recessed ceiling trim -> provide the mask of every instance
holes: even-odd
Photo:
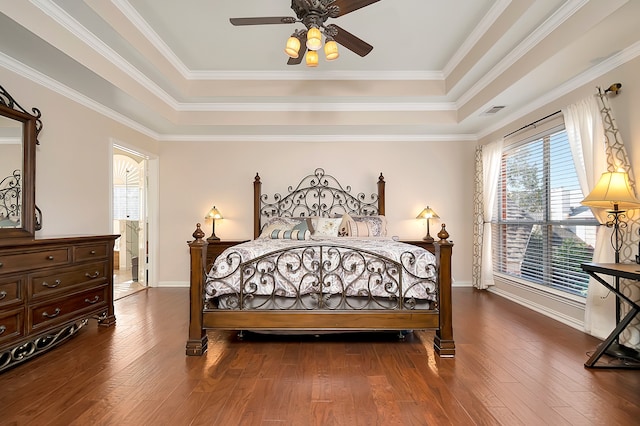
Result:
[[[112,2],[121,12],[140,32],[165,58],[185,79],[189,79],[190,70],[178,57],[173,51],[152,28],[148,23],[127,0],[112,0]]]
[[[317,102],[311,103],[239,103],[184,103],[179,105],[177,110],[183,112],[195,111],[204,112],[287,112],[293,111],[306,112],[344,112],[355,111],[373,112],[424,111],[456,111],[456,104],[451,102],[449,103],[334,103],[321,103]]]
[[[458,108],[460,108],[470,101],[514,64],[552,32],[584,6],[588,3],[588,0],[573,0],[566,3],[562,6],[549,18],[540,26],[526,38],[488,72],[466,91],[457,101]]]
[[[44,0],[30,0],[34,5],[40,9],[57,23],[95,51],[117,67],[124,73],[157,97],[169,105],[175,108],[176,100],[117,53],[56,4],[52,2]]]
[[[0,51],[0,65],[9,70],[31,81],[57,93],[104,116],[112,119],[123,125],[141,133],[153,139],[158,139],[159,135],[153,131],[133,120],[97,102],[59,82],[8,56]]]
[[[440,71],[381,71],[377,72],[371,71],[334,71],[304,70],[302,71],[190,71],[187,78],[191,80],[290,80],[355,80],[378,81],[394,80],[405,81],[429,81],[433,80],[440,81],[444,80],[444,74]]]
[[[476,44],[495,22],[504,12],[512,1],[513,0],[498,0],[491,8],[474,29],[456,52],[452,56],[444,68],[442,72],[446,79],[460,63],[469,53]]]
[[[475,142],[479,139],[474,134],[448,134],[444,135],[436,134],[432,135],[428,134],[418,135],[419,134],[406,135],[402,134],[348,135],[313,135],[306,134],[302,135],[162,135],[159,140],[162,142],[222,142],[226,143],[233,142],[302,142],[306,143],[311,142],[315,143],[352,142],[452,142],[466,141]]]
[[[497,131],[514,122],[520,118],[538,109],[550,104],[562,96],[573,91],[606,74],[626,63],[637,58],[640,54],[640,41],[639,41],[615,55],[578,75],[562,84],[558,85],[552,90],[546,93],[542,96],[530,102],[524,107],[516,111],[478,133],[478,139],[485,137]]]

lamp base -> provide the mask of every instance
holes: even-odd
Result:
[[[220,238],[218,237],[214,234],[211,235],[211,236],[207,238],[207,241],[211,242],[215,242],[220,241]]]
[[[430,243],[433,243],[434,242],[434,238],[432,237],[428,234],[424,237],[423,236],[423,241]]]

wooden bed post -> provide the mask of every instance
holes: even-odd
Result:
[[[455,345],[453,336],[452,315],[452,287],[451,264],[452,251],[453,243],[447,240],[449,235],[445,228],[445,224],[442,224],[440,232],[436,235],[441,239],[435,243],[435,253],[437,261],[437,267],[439,278],[439,325],[434,338],[434,350],[442,357],[455,357]]]
[[[208,243],[204,238],[205,235],[201,228],[200,222],[193,234],[195,240],[188,243],[190,250],[190,309],[189,336],[186,345],[186,355],[199,356],[206,352],[208,340],[206,332],[203,326],[203,311],[204,305],[203,301],[204,277],[207,247]]]
[[[382,172],[379,177],[377,185],[378,185],[378,214],[381,215],[385,215],[385,182]]]
[[[260,234],[260,228],[261,224],[260,217],[261,219],[260,208],[261,182],[261,181],[259,176],[257,172],[253,183],[254,187],[254,221],[253,219],[254,227],[254,239],[258,238]]]

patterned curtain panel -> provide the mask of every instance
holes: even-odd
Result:
[[[621,136],[615,122],[607,96],[602,89],[598,86],[598,98],[604,126],[606,148],[607,170],[612,172],[622,169],[628,173],[631,185],[636,195],[638,194],[633,171]],[[623,240],[620,255],[620,262],[635,262],[635,255],[640,243],[640,209],[626,211],[627,221],[627,228],[623,235]],[[620,337],[620,343],[640,350],[640,321],[637,317],[623,332]],[[620,283],[621,291],[629,298],[637,303],[640,299],[640,286],[633,281],[622,279]],[[625,303],[621,303],[621,318],[629,311],[629,306]]]
[[[484,224],[483,205],[483,181],[482,146],[477,146],[475,153],[475,178],[473,207],[474,217],[473,235],[472,258],[472,286],[478,288],[482,288],[481,284],[482,270],[482,257],[483,235]]]

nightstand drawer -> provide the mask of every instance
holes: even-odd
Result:
[[[29,307],[29,312],[32,328],[29,332],[62,323],[70,319],[81,317],[84,312],[88,317],[93,312],[102,308],[107,308],[108,293],[109,287],[106,285],[102,287],[60,298],[40,305]]]
[[[71,258],[69,249],[65,248],[42,251],[0,255],[0,274],[20,271],[37,269],[46,267],[63,265],[69,263]]]
[[[23,290],[22,285],[22,276],[17,276],[13,277],[3,277],[0,281],[0,307],[8,306],[9,305],[23,302],[24,299],[22,294]]]
[[[0,316],[0,345],[12,340],[22,337],[24,334],[24,309],[15,309],[17,310],[3,312]]]
[[[48,271],[29,275],[29,291],[30,299],[36,300],[46,296],[64,293],[75,290],[79,287],[90,285],[95,285],[101,282],[107,282],[107,274],[108,264],[105,260],[101,262],[97,262],[61,268],[54,271]]]
[[[105,243],[83,246],[78,246],[74,247],[74,259],[76,262],[80,261],[91,260],[106,259],[109,251],[109,246],[105,241]]]

